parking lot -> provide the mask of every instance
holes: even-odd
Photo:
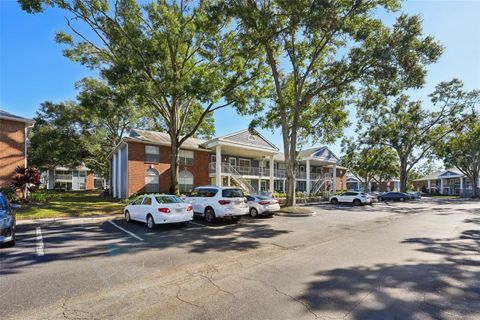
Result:
[[[151,232],[141,223],[128,223],[121,219],[79,219],[19,224],[16,247],[0,249],[0,319],[131,319],[135,318],[166,319],[310,319],[479,319],[480,301],[480,202],[423,200],[406,203],[382,203],[362,207],[322,205],[313,206],[316,215],[309,217],[244,218],[238,222],[224,221],[209,225],[200,218],[183,227],[175,225],[160,226]]]

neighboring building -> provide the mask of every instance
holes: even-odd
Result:
[[[388,181],[383,181],[380,183],[375,179],[369,183],[369,192],[372,191],[380,192],[399,191],[400,189],[400,181],[398,178],[394,178]],[[346,182],[348,191],[349,190],[364,191],[364,180],[359,178],[352,174],[347,177]]]
[[[12,181],[15,174],[15,169],[20,166],[25,168],[27,165],[27,128],[33,126],[34,122],[33,120],[14,115],[0,109],[0,187],[8,186]]]
[[[48,189],[60,189],[70,191],[88,190],[97,189],[106,189],[106,182],[104,178],[96,175],[88,168],[82,165],[74,169],[63,167],[57,167],[54,169],[41,170],[41,187]]]
[[[252,134],[246,129],[238,132],[208,140],[190,138],[182,146],[180,151],[179,186],[181,194],[188,192],[195,186],[211,184],[230,186],[238,186],[249,192],[284,192],[286,176],[284,160],[284,156],[278,148],[258,133]],[[132,130],[129,136],[122,139],[110,155],[110,172],[111,190],[114,197],[124,198],[139,192],[168,192],[171,184],[170,171],[171,155],[169,134],[143,130]],[[337,167],[338,158],[325,146],[301,151],[299,155],[299,169],[296,177],[297,183],[297,191],[312,193],[328,190],[346,189],[346,168]]]
[[[456,195],[469,196],[473,194],[472,181],[457,169],[448,169],[443,171],[438,171],[423,177],[419,179],[413,180],[414,189],[426,193],[433,194]],[[477,186],[480,186],[480,178],[477,184]]]

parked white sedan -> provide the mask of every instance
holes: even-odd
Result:
[[[247,195],[247,202],[249,206],[249,212],[252,217],[256,217],[259,215],[272,215],[280,210],[280,206],[278,201],[269,197],[265,196],[257,195]]]
[[[144,195],[137,198],[124,209],[125,218],[127,222],[134,220],[146,223],[149,229],[153,229],[156,224],[183,223],[193,220],[193,209],[191,205],[182,201],[181,199],[173,195],[159,194],[153,194],[151,195]]]

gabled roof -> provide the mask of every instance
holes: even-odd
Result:
[[[214,138],[206,142],[205,145],[210,144],[216,142],[225,142],[242,145],[255,148],[267,149],[273,151],[278,151],[279,149],[272,143],[263,136],[257,131],[251,132],[247,129],[246,129],[226,135]]]
[[[326,146],[321,146],[323,147],[316,147],[305,149],[299,152],[299,155],[300,159],[309,158],[325,161],[334,162],[338,162],[339,158]]]
[[[146,130],[134,129],[130,131],[129,136],[125,138],[126,142],[131,141],[137,142],[148,143],[170,146],[170,137],[168,133]],[[181,149],[186,149],[199,150],[197,149],[205,150],[201,145],[207,141],[205,140],[194,138],[189,138],[182,144]]]
[[[26,118],[12,114],[3,110],[0,110],[0,119],[4,119],[7,120],[20,122],[25,123],[30,125],[34,124],[35,121],[31,119]]]
[[[449,169],[441,171],[437,171],[418,179],[412,180],[415,181],[422,181],[433,180],[437,180],[443,177],[443,178],[451,176],[456,177],[460,176],[464,176],[465,175],[458,170],[459,169],[451,168],[453,169]]]

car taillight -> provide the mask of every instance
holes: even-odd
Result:
[[[262,205],[266,205],[270,204],[270,201],[260,201],[259,204]]]
[[[158,211],[162,213],[170,213],[170,209],[168,208],[158,208]]]
[[[189,211],[192,211],[193,209],[194,208],[190,205],[186,207],[188,208],[185,210]]]
[[[218,203],[222,205],[225,205],[230,203],[232,201],[228,200],[219,200]]]

